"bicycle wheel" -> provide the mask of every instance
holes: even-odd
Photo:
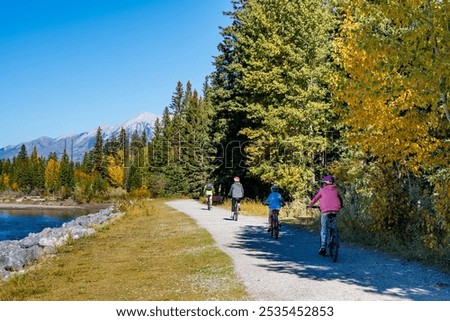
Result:
[[[336,233],[335,233],[333,238],[334,246],[334,252],[332,256],[332,259],[333,263],[336,263],[338,258],[340,244],[339,243],[339,235]]]
[[[207,202],[207,206],[209,211],[211,208],[211,196],[208,195]]]
[[[279,224],[280,223],[276,222],[272,230],[273,236],[276,239],[274,240],[278,240],[279,234]]]
[[[270,229],[271,237],[274,238],[275,238],[276,234],[276,222],[275,224],[273,217],[272,220]]]
[[[335,250],[334,252],[335,247],[335,243],[333,230],[330,227],[328,233],[327,237],[327,241],[328,253],[330,257],[333,257]]]
[[[233,217],[234,221],[237,221],[238,219],[238,213],[239,212],[235,211]]]

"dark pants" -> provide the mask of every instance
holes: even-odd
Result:
[[[233,213],[237,211],[238,209],[239,204],[240,200],[240,198],[232,198],[232,209],[231,209]]]

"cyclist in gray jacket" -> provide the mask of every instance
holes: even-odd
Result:
[[[232,211],[234,214],[234,210],[238,205],[239,201],[244,197],[244,190],[242,185],[240,182],[240,178],[236,176],[235,178],[234,176],[234,182],[232,185],[228,194],[228,196],[232,198]]]

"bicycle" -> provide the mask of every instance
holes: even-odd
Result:
[[[233,213],[232,218],[235,222],[236,221],[238,220],[238,216],[240,211],[240,199],[237,198],[233,198],[232,201],[232,211]]]
[[[271,224],[270,228],[271,236],[272,237],[276,240],[278,240],[279,236],[279,233],[281,225],[279,219],[279,210],[275,209],[274,208],[271,212]]]
[[[338,229],[337,228],[337,222],[336,220],[338,212],[332,212],[326,213],[321,215],[326,215],[326,229],[327,233],[326,240],[327,240],[326,247],[329,251],[329,255],[332,259],[333,263],[337,262],[339,251],[340,246]]]
[[[329,256],[332,258],[333,263],[336,263],[338,258],[340,245],[339,234],[337,227],[337,216],[338,212],[330,212],[321,214],[327,217],[324,221],[326,228],[326,237],[325,252],[322,256],[326,256],[327,248]],[[320,207],[314,206],[311,208],[318,208]]]

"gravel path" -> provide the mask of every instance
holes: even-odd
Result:
[[[220,249],[229,255],[233,260],[236,271],[249,291],[252,301],[292,301],[296,300],[327,301],[361,300],[368,301],[408,300],[445,301],[450,300],[450,276],[443,274],[422,266],[383,255],[342,244],[338,263],[332,263],[330,257],[322,257],[317,254],[319,236],[306,231],[294,229],[283,225],[278,242],[273,240],[267,232],[266,218],[241,215],[237,222],[230,219],[230,211],[214,207],[209,212],[205,205],[193,200],[167,201],[168,205],[191,216],[199,225],[209,231]]]

